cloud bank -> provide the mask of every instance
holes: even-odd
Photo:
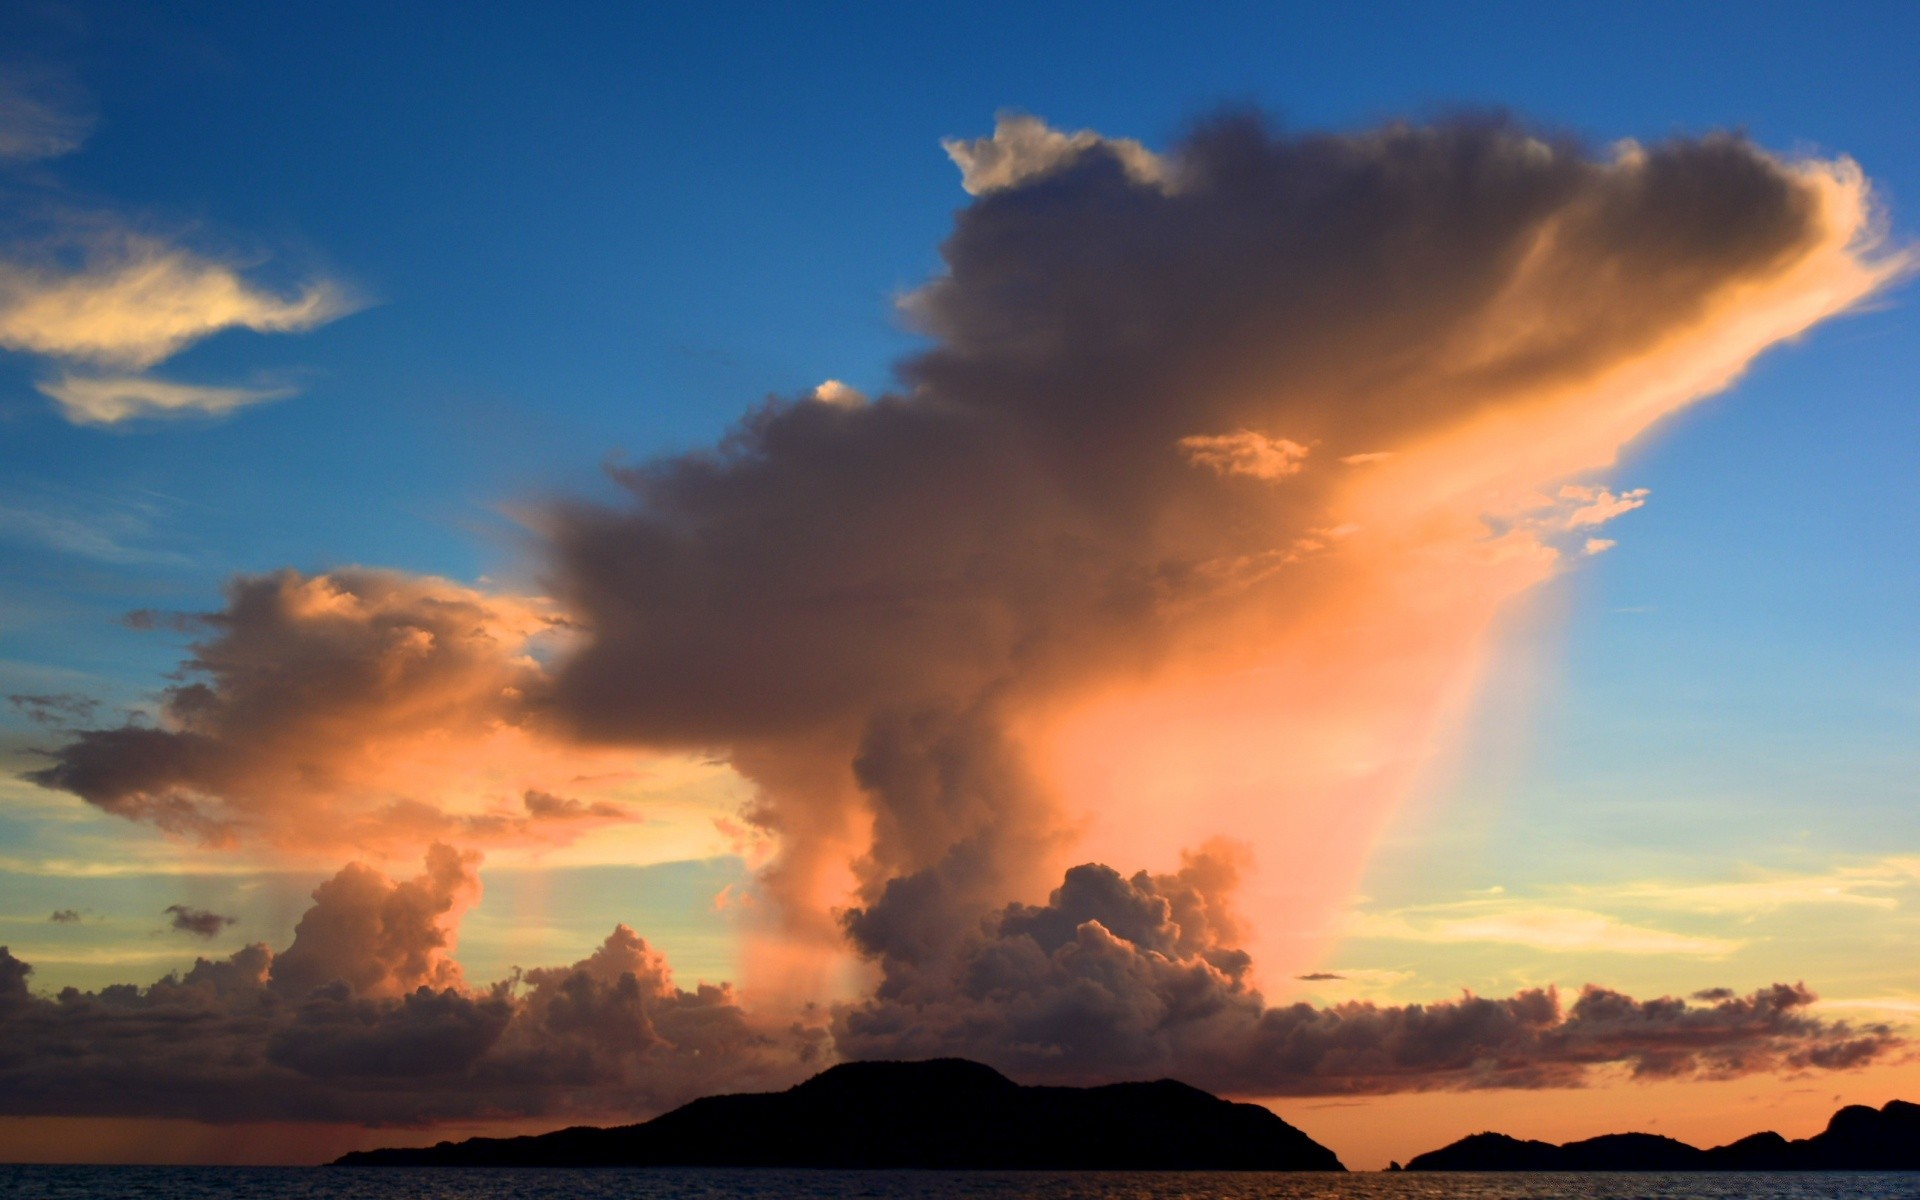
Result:
[[[1231,1094],[1272,1096],[1579,1086],[1599,1067],[1623,1068],[1639,1079],[1706,1078],[1859,1066],[1887,1055],[1904,1043],[1885,1026],[1827,1021],[1808,1012],[1815,998],[1803,985],[1777,984],[1744,997],[1718,988],[1700,1003],[1670,998],[1641,1000],[1590,985],[1569,1005],[1552,989],[1527,990],[1507,998],[1462,997],[1427,1005],[1383,1006],[1365,1002],[1269,1007],[1249,982],[1250,957],[1232,944],[1235,923],[1222,917],[1235,876],[1231,863],[1202,853],[1173,875],[1131,877],[1095,863],[1071,869],[1044,906],[1008,905],[935,960],[923,957],[921,939],[894,945],[854,930],[885,970],[873,997],[840,1010],[834,1027],[837,1051],[851,1058],[916,1058],[955,1054],[982,1059],[1020,1077],[1074,1083],[1168,1075]]]
[[[478,898],[477,856],[434,847],[420,876],[399,882],[356,863],[321,885],[285,952],[255,944],[151,985],[34,996],[27,966],[0,947],[0,1114],[198,1117],[207,1121],[326,1120],[399,1125],[457,1118],[630,1116],[658,1111],[705,1093],[786,1086],[837,1056],[891,1058],[959,1054],[985,1060],[1026,1079],[1074,1082],[1169,1075],[1233,1094],[1274,1096],[1579,1086],[1601,1069],[1624,1069],[1641,1078],[1711,1077],[1852,1067],[1880,1059],[1903,1044],[1885,1027],[1816,1018],[1805,987],[1780,984],[1743,997],[1721,988],[1694,1000],[1641,1000],[1590,986],[1568,1006],[1551,989],[1406,1006],[1267,1007],[1247,983],[1248,955],[1226,944],[1236,926],[1223,909],[1235,868],[1216,854],[1193,855],[1176,875],[1124,877],[1097,864],[1073,868],[1045,906],[1007,905],[936,962],[913,940],[882,946],[874,928],[857,935],[884,960],[885,980],[871,998],[837,1011],[831,1030],[756,1017],[725,987],[678,988],[663,958],[624,924],[572,966],[528,970],[484,988],[466,985],[451,954],[459,914]]]
[[[288,948],[278,955],[259,943],[143,988],[126,985],[39,998],[28,987],[30,967],[0,948],[0,1114],[194,1117],[210,1121],[326,1120],[388,1125],[460,1117],[626,1113],[659,1110],[707,1092],[784,1085],[804,1075],[819,1040],[803,1031],[761,1029],[751,1022],[725,987],[678,988],[661,956],[623,925],[589,956],[569,966],[531,970],[484,988],[466,988],[450,955],[458,914],[478,897],[477,857],[437,846],[420,877],[398,881],[355,863],[319,887]]]

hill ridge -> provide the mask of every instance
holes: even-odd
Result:
[[[1239,1170],[1345,1170],[1336,1155],[1262,1106],[1232,1102],[1171,1079],[1084,1087],[1023,1086],[983,1064],[962,1059],[871,1061],[839,1064],[781,1092],[705,1096],[644,1123],[604,1128],[580,1126],[518,1138],[477,1138],[416,1148],[394,1148],[348,1153],[334,1163],[341,1166],[679,1166],[990,1169]]]
[[[1835,1112],[1823,1132],[1791,1142],[1775,1131],[1757,1132],[1725,1145],[1702,1149],[1666,1136],[1640,1132],[1610,1134],[1559,1144],[1518,1139],[1498,1132],[1479,1132],[1413,1158],[1404,1169],[1413,1171],[1685,1171],[1920,1170],[1920,1105],[1893,1099],[1877,1110],[1865,1105],[1848,1105]]]

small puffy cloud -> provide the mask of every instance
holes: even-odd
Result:
[[[38,390],[56,401],[67,420],[78,425],[111,425],[139,417],[219,416],[246,406],[294,395],[295,390],[289,387],[258,388],[185,384],[136,375],[93,376],[68,373],[36,385]]]
[[[1564,519],[1567,528],[1578,528],[1602,524],[1624,513],[1643,506],[1650,489],[1638,488],[1616,494],[1609,488],[1602,486],[1566,485],[1558,493],[1560,500],[1570,502],[1572,507]]]
[[[523,804],[530,818],[541,820],[573,821],[594,819],[611,820],[625,820],[629,815],[623,807],[603,801],[588,802],[557,796],[530,788],[523,796]]]
[[[262,332],[295,332],[311,329],[352,311],[357,305],[340,285],[323,280],[287,296],[251,284],[235,267],[149,235],[120,233],[89,238],[78,267],[56,260],[0,259],[0,347],[100,367],[141,370],[160,362],[196,341],[233,327]]]
[[[0,70],[0,161],[26,162],[62,156],[78,148],[91,130],[95,119],[81,89],[70,78],[48,69],[32,70],[15,66]]]
[[[236,918],[180,904],[167,906],[165,913],[171,917],[170,926],[172,930],[207,939],[215,938],[225,927],[238,923]]]
[[[63,924],[76,923],[82,920],[82,914],[76,909],[66,908],[56,910],[50,915],[49,920],[54,923]]]
[[[1340,974],[1328,972],[1313,972],[1295,976],[1296,980],[1307,982],[1344,981],[1347,977]]]
[[[1583,553],[1588,556],[1600,554],[1614,547],[1617,543],[1614,539],[1588,538],[1583,545]]]
[[[864,393],[836,379],[828,379],[816,387],[811,394],[814,400],[821,403],[840,407],[857,408],[867,403],[868,399]]]
[[[1189,462],[1212,470],[1221,475],[1241,475],[1267,480],[1282,478],[1300,472],[1310,448],[1297,442],[1244,429],[1231,434],[1219,435],[1196,435],[1181,438],[1177,445]]]
[[[1038,118],[1020,113],[1001,113],[992,136],[975,139],[944,138],[941,145],[962,173],[962,187],[972,196],[1016,187],[1077,161],[1090,152],[1104,154],[1117,162],[1134,181],[1161,186],[1167,179],[1166,163],[1135,140],[1108,138],[1088,129],[1069,134],[1054,129]]]

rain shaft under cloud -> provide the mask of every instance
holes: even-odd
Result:
[[[903,302],[933,348],[899,366],[901,389],[865,403],[769,402],[714,449],[618,471],[632,505],[563,507],[550,518],[556,600],[584,632],[555,677],[554,704],[588,738],[722,749],[763,791],[756,817],[780,842],[764,883],[787,923],[768,938],[757,984],[816,990],[820,957],[793,954],[796,941],[838,947],[841,908],[940,937],[1011,898],[1036,896],[1066,863],[1088,858],[1166,868],[1174,851],[1226,834],[1250,847],[1249,910],[1270,914],[1251,938],[1262,969],[1290,973],[1312,950],[1282,930],[1320,928],[1349,893],[1371,843],[1471,686],[1487,629],[1501,607],[1582,552],[1599,520],[1644,501],[1593,477],[1659,417],[1729,383],[1756,352],[1869,295],[1897,266],[1873,262],[1866,185],[1850,163],[1783,163],[1727,135],[1595,154],[1496,120],[1292,138],[1236,116],[1205,124],[1164,160],[1092,136],[1044,136],[1028,118],[1005,118],[993,139],[948,146],[978,193],[943,248],[946,271]]]
[[[1729,384],[1758,352],[1862,301],[1906,266],[1877,252],[1866,183],[1850,162],[1784,162],[1726,135],[1604,152],[1493,119],[1294,137],[1238,116],[1206,122],[1168,155],[1007,117],[992,138],[948,145],[977,198],[958,214],[942,274],[903,302],[932,347],[898,367],[899,388],[867,401],[844,387],[760,406],[713,449],[616,470],[629,503],[553,505],[542,522],[552,598],[535,602],[370,571],[239,579],[156,726],[80,732],[34,777],[116,813],[216,840],[346,829],[385,842],[525,836],[522,826],[488,825],[441,781],[368,763],[454,761],[516,781],[531,829],[554,785],[517,765],[538,754],[719,752],[760,789],[749,816],[775,848],[759,879],[744,983],[769,1022],[828,999],[840,1054],[972,1051],[1013,1069],[1095,1078],[1154,1070],[1238,1090],[1354,1090],[1577,1081],[1592,1063],[1625,1062],[1647,1075],[1854,1065],[1894,1044],[1806,1016],[1803,988],[1694,1005],[1590,991],[1565,1010],[1548,992],[1400,1010],[1267,1009],[1253,981],[1302,970],[1353,887],[1377,832],[1450,731],[1501,607],[1607,541],[1593,531],[1649,497],[1601,476],[1660,417]],[[1130,882],[1105,867],[1079,867],[1050,906],[1032,907],[1069,865],[1090,859],[1148,869]],[[1435,1024],[1477,1031],[1446,1053],[1419,1048]],[[1096,882],[1138,902],[1080,910],[1073,899]],[[543,658],[526,644],[557,620],[569,631]],[[1229,874],[1250,922],[1225,921]],[[1073,1006],[1103,994],[1108,1019]]]

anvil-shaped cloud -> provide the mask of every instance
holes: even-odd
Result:
[[[1628,1061],[1645,1074],[1848,1064],[1887,1046],[1809,1021],[1793,987],[1707,1010],[1589,992],[1564,1013],[1548,992],[1402,1013],[1266,1009],[1249,963],[1278,978],[1312,964],[1295,931],[1332,928],[1377,834],[1469,695],[1487,632],[1505,604],[1604,542],[1592,530],[1647,498],[1601,478],[1624,447],[1668,414],[1732,382],[1758,352],[1860,302],[1908,265],[1878,250],[1867,183],[1851,162],[1781,161],[1730,135],[1603,152],[1494,119],[1295,137],[1240,115],[1207,122],[1169,154],[1009,117],[992,138],[949,145],[976,196],[943,249],[946,271],[903,302],[932,347],[899,366],[897,388],[869,400],[841,386],[760,407],[715,448],[615,471],[627,503],[553,505],[542,518],[551,597],[537,602],[365,571],[238,580],[157,727],[82,731],[35,777],[112,811],[204,837],[518,837],[538,824],[476,826],[415,767],[432,755],[546,790],[524,765],[540,746],[618,753],[721,752],[760,792],[749,817],[771,841],[745,983],[768,1014],[833,997],[842,1053],[961,1052],[1089,1077],[1153,1067],[1240,1089],[1427,1087],[1503,1061],[1493,1081],[1570,1081],[1585,1062]],[[1436,1013],[1478,1032],[1459,1057],[1301,1058],[1314,1036],[1397,1045]],[[1082,867],[1047,907],[1028,907],[1087,857],[1150,868],[1132,880]],[[1225,875],[1243,876],[1244,935],[1223,924]],[[1060,1003],[1098,985],[1113,1003],[1107,1021]],[[881,980],[864,998],[834,987],[851,963]],[[1180,867],[1177,854],[1225,834],[1244,861],[1214,849]],[[559,624],[565,637],[537,655],[530,640]],[[1119,906],[1078,903],[1104,887]]]

